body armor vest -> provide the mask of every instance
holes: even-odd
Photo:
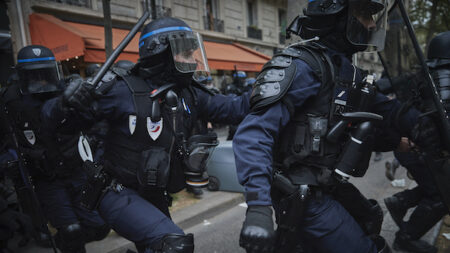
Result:
[[[82,161],[78,151],[78,142],[81,135],[69,135],[50,132],[43,129],[40,117],[43,102],[38,100],[32,101],[32,104],[25,103],[17,85],[13,85],[4,91],[3,96],[6,107],[8,111],[9,119],[15,131],[22,152],[26,161],[30,168],[30,172],[35,172],[34,176],[53,177],[53,176],[62,177],[66,177],[71,175],[75,169],[80,169],[82,165]]]
[[[129,117],[135,117],[135,129],[131,135],[124,133],[117,128],[111,127],[105,142],[105,159],[107,164],[106,168],[109,173],[127,187],[136,188],[140,183],[137,177],[143,162],[153,155],[164,156],[163,160],[167,160],[170,168],[168,177],[167,190],[170,192],[176,192],[184,188],[185,184],[183,166],[183,161],[180,156],[182,142],[191,134],[196,117],[194,92],[188,88],[181,89],[175,91],[178,95],[178,104],[175,116],[170,109],[166,106],[162,99],[158,99],[162,123],[159,127],[162,127],[161,133],[154,141],[149,134],[152,119],[153,101],[150,96],[153,90],[147,82],[139,77],[134,75],[120,76],[127,84],[132,94],[136,114]]]
[[[348,153],[344,152],[347,147],[351,146],[354,133],[363,134],[364,144],[370,144],[366,136],[372,137],[372,126],[362,125],[363,130],[357,128],[358,124],[353,124],[353,130],[345,125],[352,123],[343,120],[342,115],[349,112],[365,112],[372,100],[374,89],[368,91],[365,98],[362,93],[363,87],[362,78],[357,78],[361,74],[359,69],[354,68],[353,79],[346,79],[337,73],[341,66],[332,61],[323,48],[313,45],[305,45],[287,49],[273,58],[278,57],[288,58],[283,62],[291,62],[296,58],[305,61],[312,69],[314,74],[321,82],[321,86],[317,95],[307,100],[300,110],[295,110],[286,95],[280,99],[288,108],[291,114],[291,119],[287,126],[280,133],[279,138],[274,149],[274,167],[287,172],[295,184],[303,184],[318,185],[322,183],[327,183],[330,174],[342,161],[346,165],[353,163],[352,176],[363,176],[367,168],[371,153],[371,149],[368,145],[357,157],[349,157]],[[338,124],[345,122],[342,134],[328,138],[331,129],[339,128]],[[280,67],[272,66],[262,70],[268,72],[275,68],[277,72],[284,68],[291,68],[293,65]],[[295,49],[295,54],[289,53]],[[345,92],[346,96],[341,97]],[[262,78],[258,76],[257,80]]]

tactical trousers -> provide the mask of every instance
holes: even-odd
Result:
[[[405,167],[412,175],[425,196],[424,197],[434,198],[439,198],[439,193],[437,188],[435,185],[433,177],[425,163],[419,158],[417,154],[410,152],[394,152],[395,156],[401,165]]]
[[[330,196],[326,194],[319,196],[312,196],[308,201],[304,214],[304,218],[298,236],[306,252],[323,253],[339,253],[343,252],[350,253],[376,253],[377,249],[373,241],[365,234],[361,228],[349,213],[335,200]]]
[[[159,241],[165,235],[170,233],[183,234],[185,233],[167,216],[151,203],[143,198],[135,191],[129,188],[125,188],[119,192],[109,190],[105,195],[99,205],[99,213],[110,226],[120,235],[129,240],[133,241],[138,249],[147,247]]]
[[[44,213],[52,226],[58,228],[72,224],[79,223],[85,226],[92,227],[100,227],[106,224],[96,211],[90,211],[80,206],[81,190],[86,181],[86,177],[81,168],[69,178],[63,179],[56,179],[51,181],[41,180],[35,181],[36,193],[42,206]]]

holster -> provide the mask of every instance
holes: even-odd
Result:
[[[277,210],[277,223],[278,227],[276,233],[277,238],[276,241],[276,246],[277,252],[295,252],[296,247],[299,247],[297,231],[303,219],[303,215],[310,192],[308,185],[295,185],[285,176],[279,172],[275,172],[273,179],[273,186],[281,193],[281,197],[278,203]]]
[[[105,172],[103,166],[100,166],[90,161],[86,161],[83,166],[83,167],[87,173],[87,181],[82,189],[81,201],[81,205],[89,210],[93,210],[97,208],[102,198],[106,192],[108,187],[111,183],[111,179],[109,175]]]

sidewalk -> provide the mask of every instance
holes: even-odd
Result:
[[[352,181],[361,191],[366,197],[376,199],[382,207],[385,215],[381,234],[391,246],[395,237],[395,233],[398,228],[387,211],[383,201],[383,199],[407,188],[411,188],[415,186],[415,182],[407,178],[405,168],[400,168],[397,170],[396,179],[405,179],[405,187],[393,187],[390,182],[384,177],[385,167],[385,162],[390,161],[393,157],[392,153],[384,153],[382,161],[376,162],[371,161],[370,166],[364,178],[352,179]],[[186,229],[205,220],[209,219],[244,201],[242,194],[222,192],[213,192],[205,191],[203,198],[192,205],[177,210],[172,213],[172,218],[182,229]],[[112,232],[107,238],[99,242],[94,242],[87,244],[87,253],[93,253],[102,252],[109,253],[125,253],[128,249],[135,250],[133,243]],[[438,235],[441,243],[437,243],[439,247],[449,246],[448,240],[439,235],[439,231],[442,221],[433,228],[422,238],[430,243],[434,244]],[[26,248],[22,248],[16,252],[31,253],[37,253],[52,252],[52,249],[45,249],[35,246],[30,243]],[[449,250],[441,250],[440,253],[449,252]],[[393,250],[393,252],[403,252],[397,251]],[[446,233],[450,233],[447,229]]]

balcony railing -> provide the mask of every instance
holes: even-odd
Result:
[[[261,40],[262,38],[262,30],[257,28],[253,26],[247,26],[247,36],[250,38],[258,39]]]
[[[206,16],[203,16],[204,25],[204,29],[207,30],[219,32],[224,32],[224,21],[219,19],[213,18],[211,19]]]
[[[91,8],[91,0],[47,0],[47,1],[60,3],[70,5],[79,6],[84,7]]]

